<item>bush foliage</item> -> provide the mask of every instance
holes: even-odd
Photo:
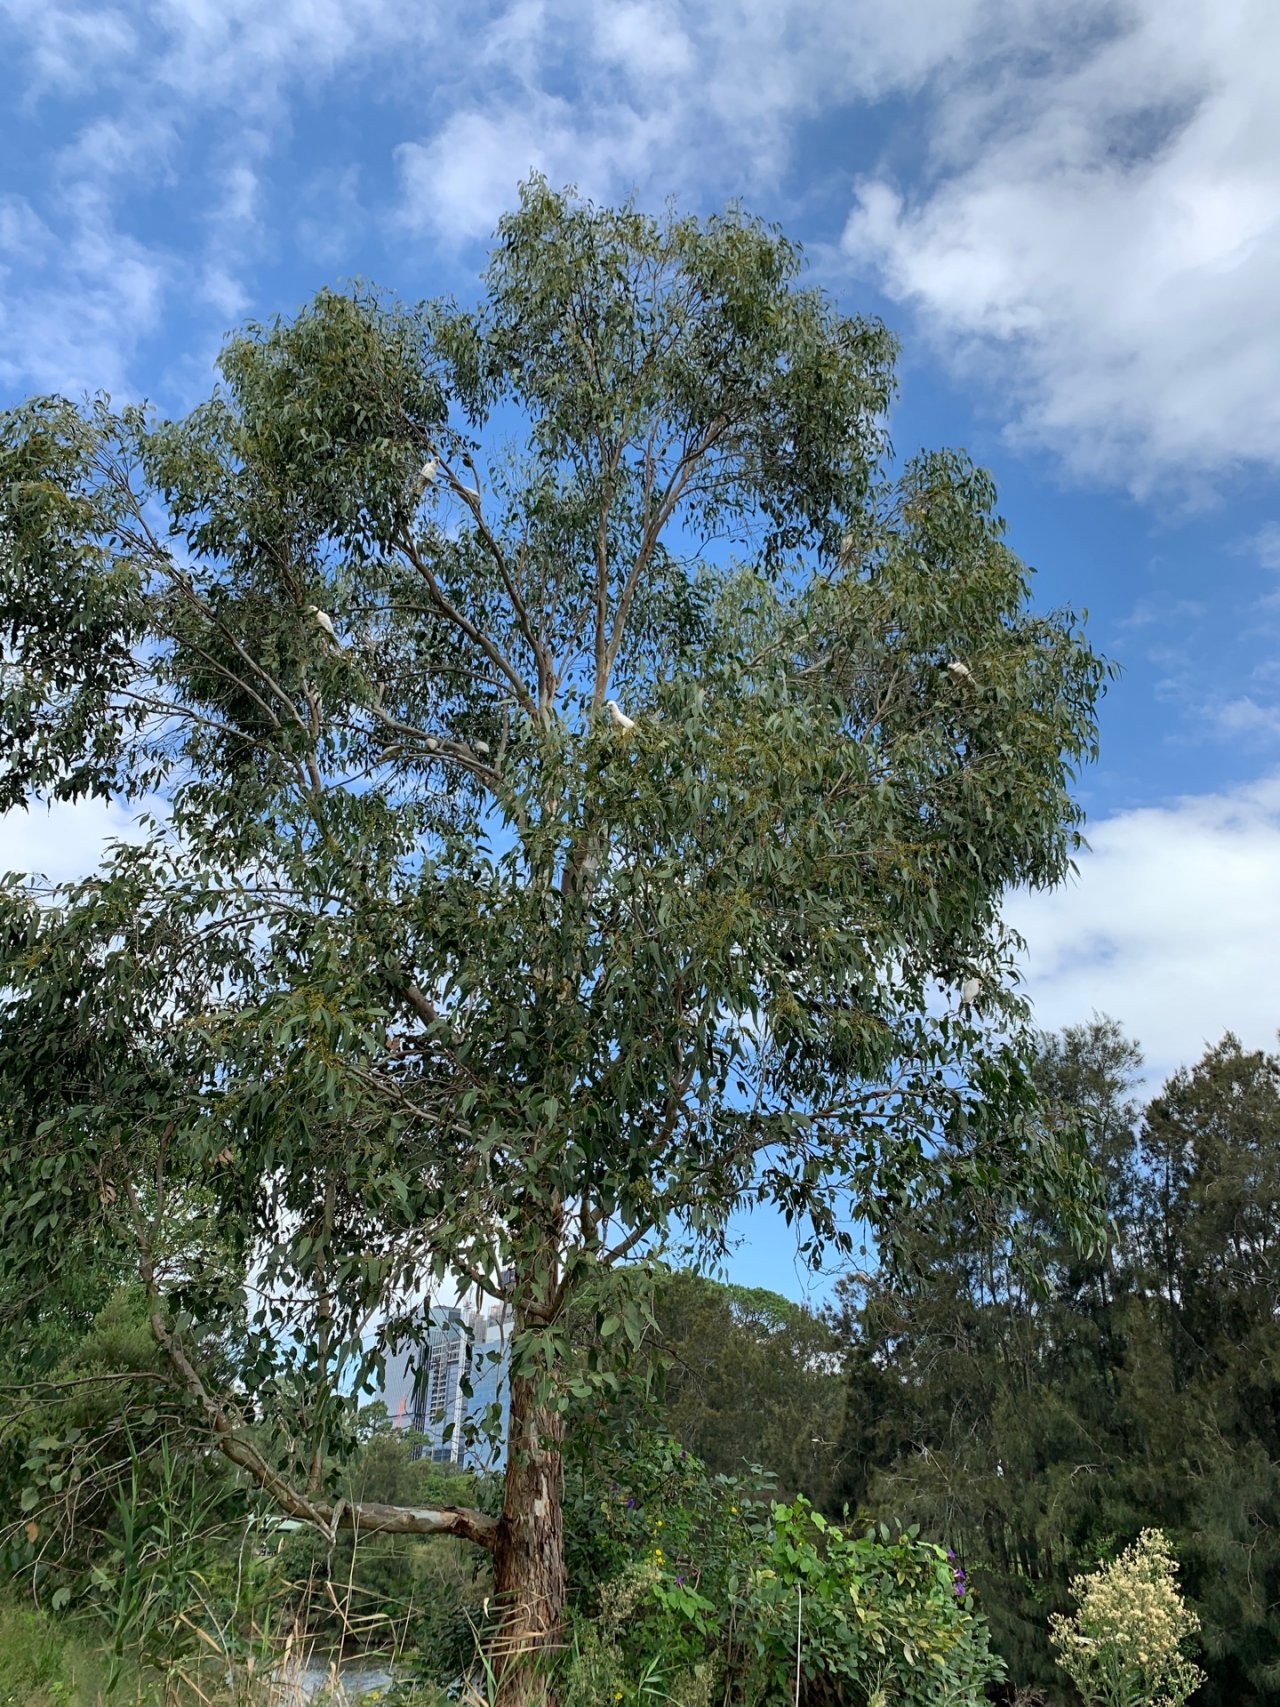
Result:
[[[666,1436],[633,1437],[601,1483],[581,1483],[570,1533],[590,1538],[577,1546],[573,1577],[582,1587],[574,1618],[577,1642],[570,1670],[583,1702],[608,1699],[608,1688],[634,1697],[660,1673],[666,1692],[679,1701],[722,1700],[746,1706],[793,1698],[798,1667],[802,1703],[815,1707],[894,1701],[906,1707],[967,1707],[984,1699],[986,1686],[1002,1674],[964,1578],[943,1547],[910,1530],[893,1535],[886,1524],[866,1534],[829,1522],[802,1497],[784,1504],[769,1499],[767,1484],[708,1474],[701,1462]]]

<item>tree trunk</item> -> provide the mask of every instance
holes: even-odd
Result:
[[[566,1599],[562,1489],[563,1418],[538,1402],[534,1381],[512,1374],[504,1506],[494,1553],[495,1595],[502,1610],[502,1622],[490,1656],[499,1680],[499,1707],[542,1707],[551,1700],[545,1668],[560,1634]]]

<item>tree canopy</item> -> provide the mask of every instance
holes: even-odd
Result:
[[[1005,543],[990,478],[959,452],[929,452],[893,468],[886,439],[894,340],[803,282],[796,247],[736,209],[706,221],[595,207],[533,179],[501,225],[477,308],[324,290],[294,318],[250,327],[227,343],[214,393],[182,420],[40,397],[0,417],[2,805],[92,796],[160,799],[142,845],[114,846],[98,873],[53,893],[17,876],[0,893],[0,1077],[7,1114],[0,1261],[50,1300],[85,1248],[106,1237],[130,1250],[172,1375],[223,1449],[293,1511],[323,1525],[446,1528],[492,1546],[517,1645],[553,1630],[563,1598],[556,1467],[564,1409],[575,1394],[611,1393],[645,1326],[643,1255],[669,1243],[707,1258],[734,1207],[758,1194],[829,1241],[842,1203],[881,1219],[939,1168],[956,1190],[1072,1164],[1032,1123],[1000,897],[1063,878],[1079,835],[1073,771],[1094,752],[1094,707],[1105,673],[1072,612],[1034,613],[1027,569]],[[389,1333],[445,1274],[515,1304],[510,1455],[504,1515],[353,1508],[326,1495],[330,1461],[351,1423],[342,1385],[372,1320]],[[598,1332],[581,1352],[566,1336],[570,1305],[595,1309]]]
[[[1280,1308],[1273,1252],[1280,1201],[1280,1062],[1227,1036],[1190,1069],[1179,1070],[1143,1109],[1133,1095],[1142,1068],[1139,1051],[1114,1022],[1097,1020],[1045,1041],[1036,1070],[1048,1110],[1087,1129],[1105,1190],[1109,1235],[1103,1249],[1083,1254],[1062,1237],[1047,1203],[984,1217],[940,1191],[928,1193],[899,1226],[899,1263],[845,1288],[847,1418],[835,1498],[921,1526],[956,1549],[977,1585],[996,1648],[1019,1683],[1068,1700],[1047,1641],[1048,1618],[1069,1611],[1069,1582],[1158,1524],[1176,1546],[1186,1589],[1201,1621],[1206,1703],[1262,1703],[1274,1695],[1280,1554],[1274,1542],[1280,1503],[1277,1386]],[[1017,1259],[1029,1238],[1036,1242],[1036,1274]]]

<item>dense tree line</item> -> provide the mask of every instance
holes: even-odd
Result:
[[[731,1473],[757,1461],[838,1513],[845,1507],[881,1522],[912,1524],[956,1550],[1015,1686],[1039,1688],[1050,1701],[1072,1698],[1047,1645],[1048,1617],[1070,1606],[1069,1581],[1156,1525],[1174,1540],[1187,1593],[1203,1621],[1204,1707],[1274,1700],[1280,1677],[1280,1062],[1227,1036],[1141,1106],[1141,1052],[1113,1021],[1099,1019],[1044,1041],[1037,1069],[1049,1124],[1083,1127],[1105,1200],[1106,1242],[1083,1255],[1046,1200],[1016,1207],[999,1194],[957,1200],[941,1185],[902,1216],[874,1271],[845,1277],[827,1322],[766,1296],[679,1276],[658,1309],[669,1356],[667,1418],[713,1467]]]
[[[1049,1616],[1070,1606],[1070,1577],[1116,1554],[1144,1528],[1160,1526],[1173,1540],[1202,1629],[1205,1706],[1269,1701],[1280,1679],[1280,1326],[1276,1251],[1280,1231],[1280,1062],[1227,1037],[1140,1106],[1141,1054],[1114,1022],[1099,1020],[1043,1042],[1036,1065],[1047,1127],[1084,1129],[1104,1200],[1107,1239],[1086,1252],[1062,1230],[1050,1197],[1015,1206],[1007,1195],[926,1193],[900,1217],[874,1271],[846,1277],[825,1316],[766,1291],[671,1272],[657,1288],[651,1392],[592,1420],[607,1433],[607,1477],[639,1477],[665,1428],[716,1476],[810,1498],[830,1515],[908,1526],[954,1549],[1015,1688],[1036,1688],[1052,1703],[1072,1699],[1048,1647]],[[94,1584],[96,1568],[125,1557],[128,1480],[142,1473],[153,1520],[171,1420],[154,1384],[158,1360],[136,1298],[103,1251],[99,1269],[84,1269],[82,1313],[6,1331],[9,1421],[0,1434],[12,1549],[29,1523],[58,1531],[56,1565],[45,1586]],[[421,1596],[420,1567],[432,1569],[440,1619],[485,1594],[488,1585],[456,1561],[457,1584],[436,1579],[450,1559],[392,1539],[361,1554],[360,1592],[389,1614]],[[399,1442],[375,1433],[351,1465],[351,1497],[404,1500],[413,1468]],[[301,1534],[289,1540],[289,1579],[351,1581],[350,1547]],[[243,1502],[205,1459],[182,1497],[236,1530]],[[577,1505],[594,1512],[609,1483],[591,1448]],[[75,1498],[60,1502],[53,1481],[64,1470],[76,1473]],[[34,1476],[42,1491],[38,1508],[18,1511]]]
[[[1141,1058],[1117,1026],[1099,1020],[1047,1044],[1040,1063],[1042,1087],[1060,1119],[1083,1118],[1106,1196],[1109,1237],[1096,1255],[1080,1256],[1043,1208],[985,1220],[935,1192],[903,1227],[893,1261],[873,1277],[844,1283],[842,1320],[851,1346],[839,1497],[945,1534],[982,1585],[982,1603],[1015,1679],[1061,1693],[1045,1640],[1047,1617],[1067,1603],[1067,1580],[1154,1523],[1174,1538],[1203,1627],[1208,1703],[1270,1700],[1280,1680],[1280,1335],[1277,1242],[1280,1232],[1280,1064],[1226,1036],[1192,1069],[1178,1072],[1140,1114],[1131,1097]]]
[[[756,1467],[768,1472],[782,1497],[802,1493],[821,1505],[831,1495],[835,1448],[840,1435],[844,1398],[840,1378],[841,1344],[832,1324],[820,1315],[767,1289],[720,1284],[704,1276],[683,1272],[671,1275],[659,1292],[660,1364],[656,1386],[662,1423],[715,1474],[746,1476]]]

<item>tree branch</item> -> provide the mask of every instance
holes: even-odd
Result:
[[[541,636],[533,625],[526,605],[499,543],[483,517],[481,499],[478,489],[473,493],[460,482],[444,463],[443,471],[455,490],[465,499],[474,518],[477,530],[493,559],[521,631],[533,655],[538,675],[540,705],[548,704],[552,690],[551,662]]]
[[[607,687],[607,682],[623,640],[630,609],[641,579],[661,534],[674,512],[700,460],[710,451],[730,423],[722,416],[716,416],[696,444],[690,447],[680,459],[659,499],[657,510],[646,521],[636,558],[623,584],[614,617],[613,629],[603,656],[603,673],[598,645],[597,650],[597,681],[593,709],[598,711]],[[646,490],[646,501],[651,501],[651,490]]]
[[[290,1516],[313,1524],[332,1541],[340,1528],[377,1533],[430,1535],[451,1534],[493,1551],[500,1528],[493,1516],[465,1507],[402,1507],[373,1502],[330,1501],[301,1492],[271,1464],[251,1439],[239,1431],[222,1405],[211,1394],[162,1314],[150,1244],[136,1192],[131,1185],[126,1192],[134,1220],[140,1275],[146,1293],[150,1329],[180,1385],[202,1413],[220,1452],[239,1467]]]
[[[536,714],[537,708],[522,677],[495,642],[450,601],[433,572],[423,559],[411,537],[406,537],[401,544],[406,556],[425,584],[438,610],[457,629],[476,645],[512,686],[522,709],[532,716]]]
[[[431,1507],[403,1507],[374,1502],[340,1500],[333,1502],[302,1493],[276,1471],[250,1439],[238,1432],[221,1406],[213,1399],[157,1307],[148,1313],[152,1332],[187,1393],[195,1400],[209,1424],[216,1445],[229,1460],[243,1468],[288,1516],[311,1523],[332,1539],[339,1529],[388,1534],[453,1535],[491,1550],[496,1546],[499,1527],[497,1519],[474,1509],[449,1506]]]

